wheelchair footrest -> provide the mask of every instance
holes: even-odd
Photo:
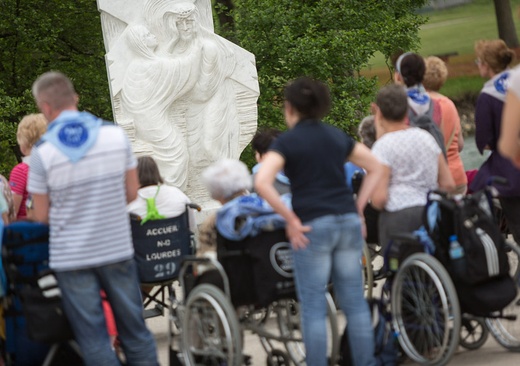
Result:
[[[153,308],[149,309],[144,309],[143,312],[143,317],[146,319],[161,316],[163,316],[164,312],[163,306],[162,306],[158,304]]]

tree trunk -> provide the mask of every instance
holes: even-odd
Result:
[[[498,29],[499,37],[501,39],[506,43],[508,47],[513,48],[519,48],[519,42],[514,22],[513,17],[510,0],[494,0],[495,10]]]

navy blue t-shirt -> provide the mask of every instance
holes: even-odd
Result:
[[[302,120],[292,129],[280,135],[270,146],[270,150],[275,151],[283,156],[285,160],[284,171],[291,183],[292,199],[293,210],[302,222],[308,221],[325,215],[357,212],[352,193],[346,185],[344,166],[345,161],[354,148],[355,141],[341,130],[317,120]]]

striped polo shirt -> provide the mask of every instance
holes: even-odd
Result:
[[[126,202],[125,179],[127,170],[135,168],[137,163],[125,134],[121,128],[113,125],[104,125],[100,128],[97,141],[82,159],[73,164],[65,155],[49,142],[44,142],[32,149],[28,186],[28,191],[33,194],[48,194],[50,201],[49,221],[50,227],[50,267],[57,271],[90,268],[133,258],[133,250],[128,217],[126,211]]]

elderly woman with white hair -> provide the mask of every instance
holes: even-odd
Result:
[[[260,197],[254,193],[248,193],[252,186],[251,174],[245,164],[237,160],[229,159],[223,159],[209,166],[202,174],[202,178],[212,198],[218,201],[223,205],[215,214],[208,217],[201,226],[199,233],[199,247],[197,251],[198,256],[215,257],[217,230],[226,239],[239,241],[248,236],[256,236],[264,230],[273,230],[285,227],[285,220],[279,215]],[[283,202],[290,206],[289,199],[290,195],[282,195]]]
[[[252,186],[252,182],[250,174],[246,165],[240,161],[231,159],[223,159],[209,166],[202,174],[202,179],[212,198],[224,204],[241,195],[248,194]],[[206,218],[199,228],[199,246],[197,249],[197,256],[208,256],[216,259],[216,239],[217,235],[216,226],[216,212]]]

